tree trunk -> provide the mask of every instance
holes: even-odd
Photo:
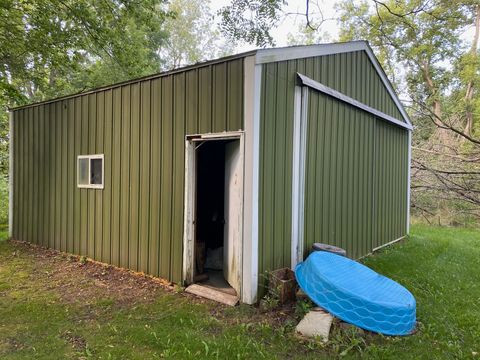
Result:
[[[474,92],[474,80],[473,78],[468,82],[467,86],[465,98],[466,108],[466,124],[464,129],[464,133],[470,136],[472,135],[473,125],[473,115],[471,107],[471,102],[473,98]],[[477,5],[475,9],[476,13],[475,24],[475,32],[472,44],[470,51],[470,55],[475,58],[478,57],[477,53],[477,49],[480,32],[480,5]]]

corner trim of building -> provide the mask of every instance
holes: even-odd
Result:
[[[344,94],[329,87],[306,76],[302,74],[298,73],[297,74],[303,84],[304,85],[321,92],[327,95],[360,109],[395,125],[404,128],[408,130],[412,130],[412,126],[408,123],[405,123],[391,116],[369,106]]]
[[[294,113],[293,155],[292,172],[292,228],[291,251],[291,267],[293,270],[299,262],[303,261],[304,241],[304,210],[305,188],[306,143],[308,120],[307,112],[308,106],[308,87],[295,86]]]
[[[384,244],[377,247],[372,250],[372,253],[377,251],[383,248],[387,247],[396,243],[406,238],[408,236],[406,235],[403,236],[399,238]],[[367,254],[366,256],[368,256]]]
[[[410,130],[408,133],[408,157],[407,166],[408,166],[407,175],[407,217],[406,215],[407,222],[406,226],[407,236],[410,232],[410,212],[411,190],[411,147],[412,133]]]
[[[244,64],[244,109],[245,151],[244,202],[244,224],[243,257],[242,295],[241,302],[251,304],[257,302],[258,286],[259,237],[259,226],[258,222],[259,210],[259,177],[260,155],[260,109],[262,65],[255,65],[255,56],[245,57]]]
[[[9,225],[8,229],[9,233],[9,237],[12,238],[13,236],[13,198],[14,196],[13,187],[14,177],[13,179],[14,169],[13,146],[14,142],[13,117],[13,113],[11,110],[9,113]]]

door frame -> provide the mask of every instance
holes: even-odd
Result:
[[[186,285],[194,283],[195,249],[195,229],[196,207],[197,161],[196,151],[200,143],[207,141],[239,140],[239,146],[240,160],[242,169],[241,174],[242,189],[241,204],[240,203],[242,217],[245,215],[244,210],[245,168],[245,135],[244,131],[234,131],[230,132],[212,133],[187,135],[185,138],[185,191],[184,214],[183,256],[183,280]],[[238,248],[240,250],[237,255],[237,270],[241,285],[239,290],[243,291],[243,254],[244,232],[243,227],[244,222],[242,218],[240,230],[240,238],[242,242]],[[238,294],[239,298],[242,298],[242,294]]]

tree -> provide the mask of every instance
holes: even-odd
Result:
[[[174,16],[166,19],[164,26],[164,30],[169,35],[163,46],[161,46],[160,53],[163,63],[163,68],[168,69],[177,68],[181,66],[194,63],[211,58],[226,56],[233,52],[233,45],[220,38],[220,33],[214,26],[214,20],[212,14],[211,16],[208,2],[200,1],[178,0],[172,0],[169,5],[168,10]]]
[[[157,50],[164,42],[167,35],[162,28],[164,21],[170,14],[164,9],[163,0],[147,0],[140,2],[136,0],[39,0],[33,1],[11,0],[2,0],[0,6],[0,174],[6,174],[8,155],[8,125],[6,111],[6,106],[14,106],[59,96],[159,71],[162,61]]]
[[[357,2],[346,0],[339,5],[341,28],[341,40],[367,39],[400,92],[408,97],[409,111],[415,125],[412,161],[412,205],[425,216],[441,212],[443,207],[449,211],[480,217],[480,140],[478,127],[480,112],[478,90],[478,82],[480,74],[478,46],[480,27],[480,4],[475,1],[408,0]],[[460,36],[468,27],[473,27],[475,33],[466,41]]]

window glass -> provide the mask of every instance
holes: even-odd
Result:
[[[90,184],[93,185],[101,185],[102,183],[102,159],[91,159],[90,168]]]
[[[78,178],[78,184],[81,185],[89,185],[89,178],[88,169],[89,159],[87,158],[82,158],[78,160],[78,173],[79,171]]]

